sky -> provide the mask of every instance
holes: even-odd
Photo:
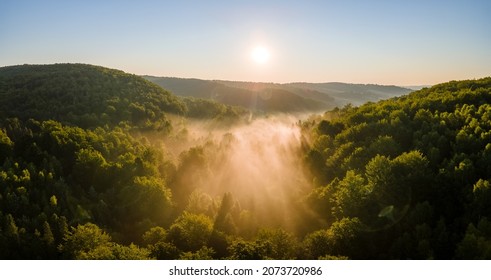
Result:
[[[409,1],[387,0],[342,0],[336,1],[324,0],[272,1],[262,0],[210,1],[89,0],[55,1],[0,0],[0,66],[24,64],[85,63],[119,69],[133,74],[208,79],[271,82],[341,82],[398,85],[430,85],[451,80],[473,79],[491,76],[491,1],[485,0],[413,0]]]

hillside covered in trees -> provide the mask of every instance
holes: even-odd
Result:
[[[356,107],[347,106],[302,120],[272,116],[253,118],[246,110],[201,99],[180,98],[137,76],[106,68],[88,65],[59,64],[0,67],[0,258],[5,259],[461,259],[490,259],[491,248],[491,78],[444,83],[400,97]]]
[[[284,84],[230,81],[218,80],[211,81],[207,80],[166,77],[142,76],[146,79],[166,89],[179,96],[194,97],[213,100],[219,103],[243,107],[255,112],[270,113],[284,113],[321,112],[349,104],[358,105],[371,101],[376,101],[402,95],[411,92],[410,89],[394,86],[336,83],[288,83]]]
[[[92,128],[108,125],[112,127],[124,123],[134,128],[154,130],[170,130],[169,114],[184,116],[206,118],[235,118],[246,112],[242,109],[229,107],[206,100],[191,98],[183,99],[175,96],[162,88],[135,75],[128,74],[121,71],[97,66],[78,64],[56,64],[54,65],[24,65],[0,68],[0,115],[2,119],[9,118],[45,120],[50,119],[85,128]]]
[[[304,124],[305,135],[310,143],[306,157],[315,182],[315,187],[309,197],[309,203],[322,217],[328,229],[317,231],[310,235],[315,258],[326,253],[354,258],[413,259],[490,259],[491,240],[490,222],[491,214],[491,77],[479,80],[455,81],[438,85],[402,97],[376,103],[367,104],[358,108],[348,107],[328,112],[322,117]],[[339,236],[331,236],[331,230],[336,230]]]

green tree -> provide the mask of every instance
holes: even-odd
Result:
[[[155,244],[159,242],[165,242],[165,241],[167,237],[167,233],[165,229],[157,226],[158,227],[153,227],[144,233],[143,237],[143,241],[145,245]]]
[[[465,235],[461,242],[458,244],[456,252],[456,259],[491,259],[491,222],[489,222],[487,218],[482,218],[479,222],[476,228],[472,223],[468,225]]]
[[[153,227],[143,234],[143,242],[146,246],[150,253],[150,256],[159,260],[166,259],[177,259],[181,252],[176,246],[172,244],[167,241],[167,234],[166,230],[161,227]]]
[[[309,259],[317,259],[321,257],[329,254],[329,238],[326,230],[319,230],[311,233],[306,236],[303,241],[303,247],[305,251],[306,257]]]
[[[42,239],[48,246],[52,246],[54,243],[54,237],[49,224],[46,220],[43,224],[43,234]]]
[[[132,243],[128,246],[124,246],[116,243],[113,243],[111,247],[111,248],[113,259],[118,260],[146,260],[151,259],[151,251],[145,248],[141,248],[137,246]]]
[[[262,244],[262,247],[266,247],[266,243],[268,248],[263,258],[268,259],[284,260],[289,259],[295,259],[298,253],[300,245],[294,236],[290,233],[283,229],[279,228],[277,229],[261,229],[258,233],[255,242],[257,244]]]
[[[230,259],[237,260],[259,260],[264,259],[265,256],[264,251],[265,247],[260,246],[264,244],[258,244],[254,242],[250,241],[246,241],[242,239],[238,238],[233,241],[230,245],[228,249],[230,253]]]
[[[192,214],[187,212],[183,212],[182,215],[177,218],[174,223],[170,226],[168,234],[168,240],[180,249],[184,251],[196,251],[207,244],[213,228],[213,223],[210,218],[202,214]]]
[[[217,231],[221,231],[227,234],[237,234],[237,227],[234,221],[231,211],[235,204],[235,201],[231,193],[226,192],[223,197],[215,219],[214,224],[213,230]]]
[[[473,197],[474,215],[479,216],[488,215],[488,218],[491,218],[491,183],[487,180],[480,179],[473,185]]]
[[[204,246],[197,251],[193,253],[194,252],[185,252],[180,255],[179,259],[184,260],[213,260],[213,257],[215,253],[213,249],[208,247]]]
[[[362,215],[365,210],[367,200],[372,190],[361,175],[357,174],[353,171],[348,171],[345,177],[341,180],[336,188],[338,190],[333,195],[333,199],[335,202],[336,207],[333,212],[340,220],[343,217],[358,217]]]
[[[0,129],[0,162],[3,162],[7,157],[12,155],[13,149],[14,144],[3,129]]]
[[[71,259],[113,259],[111,248],[111,237],[96,225],[91,223],[88,223],[74,227],[63,237],[63,243],[59,245],[59,249],[66,258]]]

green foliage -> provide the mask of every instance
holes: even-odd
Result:
[[[208,217],[201,214],[194,214],[186,212],[183,212],[169,228],[168,239],[180,249],[184,251],[196,251],[207,244],[213,229],[213,221]]]
[[[150,255],[150,251],[144,248],[141,248],[137,246],[132,243],[128,246],[124,246],[116,243],[113,243],[111,250],[112,250],[112,259],[117,260],[146,260],[151,259]]]
[[[491,177],[491,78],[442,84],[401,97],[357,107],[347,106],[299,123],[302,128],[302,156],[313,186],[306,198],[295,193],[284,203],[290,214],[283,228],[260,217],[253,202],[240,204],[231,192],[204,192],[215,187],[206,185],[211,177],[218,183],[225,175],[217,176],[228,141],[233,141],[231,134],[225,134],[223,143],[218,145],[211,141],[189,146],[184,142],[176,152],[166,146],[168,138],[183,139],[193,131],[170,132],[172,118],[185,122],[185,116],[210,119],[231,124],[243,116],[246,111],[198,99],[180,99],[141,78],[118,71],[95,66],[63,65],[0,67],[0,258],[7,259],[316,259],[491,259]]]
[[[228,249],[230,254],[230,259],[248,260],[261,259],[265,260],[270,259],[294,259],[298,256],[300,245],[296,239],[289,233],[282,229],[261,229],[258,233],[253,241],[247,241],[239,238],[232,241]]]
[[[348,260],[348,257],[344,256],[338,256],[327,255],[320,257],[317,259],[322,260]]]
[[[357,217],[361,216],[370,194],[372,192],[372,188],[367,184],[362,176],[352,171],[348,171],[345,177],[337,184],[335,193],[333,194],[331,199],[333,200],[336,208],[333,211],[337,218],[346,217]]]
[[[153,227],[143,234],[143,242],[146,246],[150,253],[150,256],[159,260],[166,259],[177,259],[181,252],[176,246],[168,242],[167,241],[167,234],[166,230],[161,227]]]
[[[217,209],[217,204],[210,196],[199,189],[195,189],[190,195],[188,201],[185,211],[196,214],[204,214],[211,217],[215,216]]]
[[[156,166],[163,164],[163,159],[156,156],[151,147],[145,146],[135,140],[131,135],[120,128],[110,129],[99,128],[91,130],[63,125],[54,121],[33,121],[21,122],[14,119],[7,121],[5,130],[11,139],[11,154],[5,159],[0,167],[0,179],[2,183],[0,211],[15,214],[9,224],[14,225],[21,224],[26,233],[19,237],[19,246],[25,246],[23,242],[35,242],[36,254],[17,250],[18,254],[26,254],[18,257],[48,257],[44,252],[50,252],[49,258],[56,257],[56,247],[61,243],[68,224],[75,225],[90,222],[105,226],[117,235],[121,232],[125,233],[119,241],[138,242],[141,234],[153,225],[169,223],[172,207],[172,196]],[[56,215],[58,221],[49,224],[54,239],[53,243],[43,216]],[[60,228],[52,226],[62,221]],[[45,244],[48,248],[41,249],[40,244]],[[12,254],[13,247],[7,251]]]
[[[178,206],[183,209],[187,203],[191,194],[196,190],[206,186],[200,185],[209,174],[210,173],[208,160],[205,155],[204,148],[199,146],[197,147],[193,147],[179,155],[179,163],[178,170],[172,180],[171,185],[173,186],[172,190]]]
[[[213,257],[215,253],[215,251],[211,248],[205,246],[193,253],[194,252],[186,252],[181,254],[179,258],[179,259],[184,260],[213,260]]]
[[[480,179],[474,184],[473,191],[473,201],[472,205],[474,208],[477,215],[481,214],[482,213],[491,213],[491,183],[487,180]]]
[[[330,228],[313,232],[304,239],[304,245],[308,256],[314,258],[333,255],[354,258],[364,257],[362,247],[369,253],[369,258],[487,258],[486,247],[486,235],[476,231],[470,226],[490,217],[489,179],[491,159],[490,131],[491,127],[491,77],[486,79],[446,83],[418,91],[405,96],[375,103],[369,103],[357,108],[349,106],[324,115],[326,119],[320,118],[303,125],[303,132],[312,144],[305,148],[305,160],[317,185],[307,199],[318,214]],[[363,235],[349,235],[352,239],[343,252],[336,251],[333,240],[335,225],[353,218],[358,220],[358,230],[363,229]],[[368,239],[372,246],[358,245],[349,250],[349,245]]]
[[[238,230],[231,213],[235,202],[231,193],[225,193],[222,200],[215,219],[214,224],[214,230],[223,232],[227,234],[236,234]]]
[[[187,97],[182,99],[188,110],[186,115],[191,118],[202,119],[214,119],[221,122],[232,123],[247,115],[248,115],[248,111],[241,107],[224,105],[211,100],[194,98],[192,97]]]
[[[358,218],[343,218],[343,219],[332,224],[328,230],[320,230],[312,233],[305,237],[304,242],[307,257],[314,259],[318,259],[327,256],[347,256],[351,255],[358,258],[361,243],[357,242],[359,239],[359,235],[362,231],[363,226]]]
[[[482,218],[479,222],[477,228],[471,223],[467,228],[465,235],[463,239],[458,245],[456,253],[456,257],[459,259],[491,259],[491,222],[488,221],[487,218]]]
[[[96,225],[91,223],[88,223],[83,225],[79,225],[75,228],[72,227],[71,231],[66,234],[63,241],[65,241],[57,248],[67,257],[73,259],[85,259],[100,260],[119,259],[123,260],[142,259],[149,259],[150,251],[139,247],[133,244],[129,246],[123,246],[117,243],[111,242],[111,237]]]
[[[166,230],[164,228],[160,227],[154,227],[145,232],[143,236],[143,241],[146,245],[150,245],[155,244],[159,242],[163,242],[166,240],[167,234]]]
[[[27,65],[6,67],[0,68],[0,113],[3,118],[16,117],[25,120],[32,118],[39,120],[53,119],[86,128],[108,125],[114,126],[122,122],[127,122],[137,127],[161,130],[168,130],[170,125],[165,113],[184,114],[187,108],[179,99],[168,92],[138,76],[127,74],[121,71],[95,66],[79,64],[56,64],[54,65]]]
[[[0,161],[6,160],[5,159],[9,156],[11,156],[12,152],[13,143],[6,133],[3,129],[0,129]]]
[[[262,245],[262,247],[267,249],[263,257],[265,259],[274,259],[279,260],[296,259],[300,248],[300,245],[296,239],[291,233],[287,232],[283,229],[279,228],[280,229],[261,229],[258,233],[256,237],[255,243]]]
[[[43,231],[42,240],[49,246],[53,245],[55,240],[49,224],[46,220],[43,224]]]
[[[317,259],[322,256],[326,255],[329,250],[329,242],[326,230],[320,230],[313,232],[306,236],[303,241],[303,246],[305,250],[306,257],[310,259]]]
[[[112,254],[111,249],[111,237],[96,225],[91,223],[88,223],[84,225],[78,225],[76,228],[72,227],[71,231],[66,234],[64,238],[64,242],[58,247],[60,251],[69,258],[78,259],[110,259]]]

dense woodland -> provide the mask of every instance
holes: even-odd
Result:
[[[489,220],[491,213],[491,77],[479,80],[454,81],[418,91],[406,96],[376,103],[367,104],[358,108],[347,107],[329,112],[316,120],[303,124],[310,144],[305,157],[315,179],[315,187],[309,198],[310,204],[325,218],[328,228],[317,231],[307,237],[311,245],[311,257],[322,257],[325,253],[357,258],[408,259],[491,259],[491,224]],[[340,236],[333,235],[333,229]]]
[[[235,141],[232,127],[237,124],[248,125],[252,113],[243,108],[227,106],[208,100],[177,97],[140,77],[101,67],[75,64],[0,67],[0,258],[6,259],[491,259],[491,104],[491,78],[444,83],[400,97],[356,107],[347,105],[293,124],[300,132],[300,147],[290,153],[298,156],[297,169],[305,175],[308,187],[300,190],[290,189],[284,197],[292,218],[286,223],[280,219],[282,208],[267,220],[257,205],[243,200],[243,194],[223,189],[208,192],[205,183],[219,176],[220,158]],[[212,124],[206,128],[225,132],[219,140],[187,141],[193,132],[192,119]]]

